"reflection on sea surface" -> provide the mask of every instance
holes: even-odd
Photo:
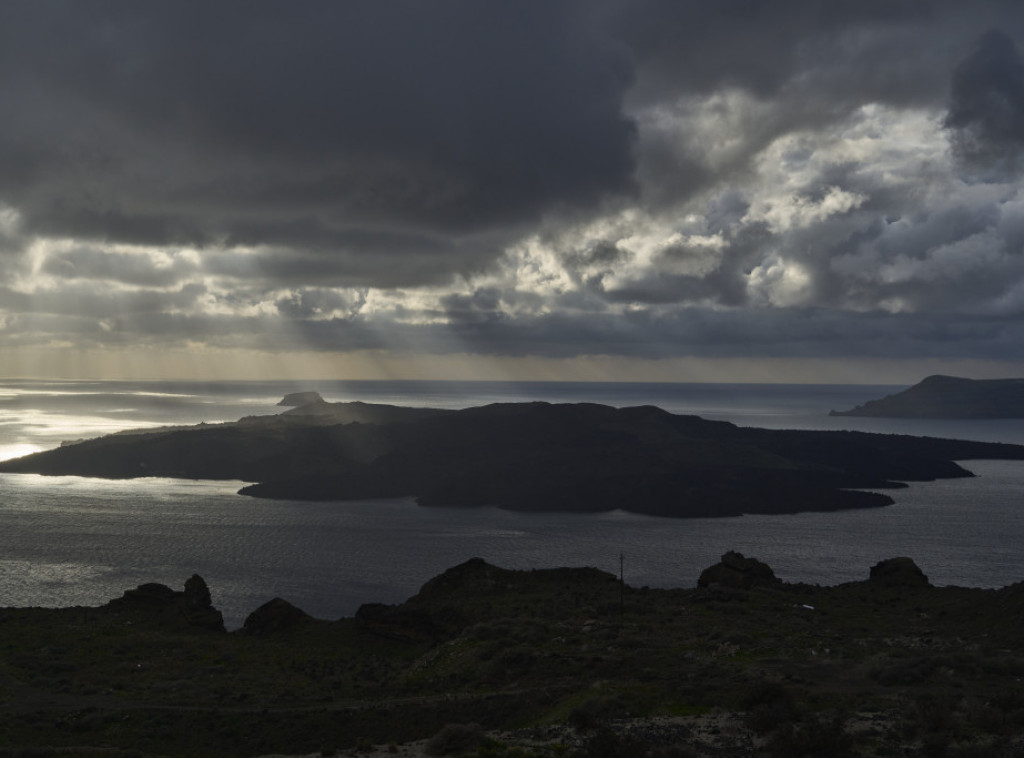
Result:
[[[661,519],[617,511],[602,514],[520,513],[488,508],[422,508],[409,499],[333,503],[311,503],[255,500],[234,494],[240,483],[148,479],[116,482],[82,478],[11,475],[0,478],[0,554],[10,563],[0,576],[0,605],[65,605],[101,603],[138,584],[154,580],[178,587],[195,571],[205,576],[230,626],[239,626],[247,613],[275,596],[285,597],[311,614],[329,619],[351,614],[364,602],[398,602],[414,594],[427,579],[475,555],[511,569],[590,565],[617,574],[619,554],[625,554],[626,580],[634,586],[693,586],[701,570],[732,548],[767,561],[784,580],[828,584],[865,579],[872,564],[895,555],[911,555],[936,584],[1000,586],[1024,579],[1024,513],[1016,497],[1024,483],[1024,462],[980,461],[967,463],[980,477],[918,484],[895,492],[896,506],[858,511],[694,520]]]

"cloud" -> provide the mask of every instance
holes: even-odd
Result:
[[[157,5],[111,0],[81,3],[43,2],[0,5],[0,344],[201,345],[254,349],[373,350],[559,357],[606,354],[649,358],[686,356],[1018,357],[1024,299],[1024,63],[1024,8],[1015,0],[865,0],[571,1],[547,3],[385,0],[373,3],[185,2]]]
[[[39,272],[56,278],[70,280],[80,279],[149,287],[171,287],[181,282],[197,272],[197,255],[186,253],[178,254],[165,252],[155,253],[147,250],[131,252],[121,250],[111,251],[89,246],[75,246],[68,249],[56,251],[46,257]]]
[[[452,234],[434,267],[459,268],[468,254],[457,243],[463,234],[533,222],[550,206],[588,207],[607,195],[631,191],[633,124],[620,105],[632,73],[623,52],[588,22],[577,3],[479,5],[465,2],[344,4],[313,1],[291,7],[272,2],[178,3],[147,7],[117,0],[86,5],[45,3],[7,6],[0,13],[0,102],[8,116],[0,130],[0,197],[20,210],[30,233],[150,245],[276,244],[291,249],[348,250],[359,233]],[[357,251],[368,258],[384,257],[387,252],[372,243]],[[471,255],[493,256],[493,245]]]
[[[977,43],[971,54],[957,66],[953,75],[950,107],[944,124],[952,131],[953,146],[958,157],[969,166],[991,174],[1018,173],[1024,165],[1024,65],[1013,40],[1001,31],[993,30],[985,34]]]

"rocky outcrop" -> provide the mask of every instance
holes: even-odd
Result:
[[[135,589],[125,591],[121,598],[110,601],[106,607],[115,610],[127,611],[159,624],[174,627],[188,627],[223,632],[225,628],[222,613],[213,606],[210,591],[205,581],[197,573],[187,580],[183,591],[176,591],[160,583],[148,583],[140,585]]]
[[[748,590],[756,586],[770,586],[782,583],[768,565],[754,558],[748,558],[736,551],[729,551],[723,555],[720,562],[704,570],[698,580],[698,587],[706,587],[717,585],[733,589]]]
[[[304,391],[287,394],[277,405],[279,406],[298,407],[316,403],[325,403],[324,399],[318,392],[312,391]]]
[[[144,608],[149,607],[160,607],[172,604],[183,594],[175,591],[168,586],[158,583],[145,583],[134,589],[126,590],[121,598],[110,602],[111,605],[118,604],[128,607]]]
[[[893,587],[931,587],[930,583],[927,577],[911,558],[905,557],[896,557],[881,561],[870,569],[869,581],[872,586]]]
[[[185,584],[184,590],[178,604],[182,614],[189,625],[223,631],[224,625],[222,614],[212,604],[211,594],[204,580],[198,574],[194,574]]]
[[[919,418],[1024,418],[1024,379],[976,380],[940,375],[932,375],[904,391],[875,400],[845,411],[830,411],[831,416]]]
[[[480,558],[474,558],[449,569],[426,582],[415,596],[398,605],[366,604],[358,609],[355,619],[359,629],[375,636],[408,642],[436,641],[450,638],[470,626],[491,619],[493,606],[507,603],[514,604],[542,617],[565,604],[577,607],[607,608],[618,607],[622,585],[613,575],[595,568],[559,568],[527,570],[511,570],[492,565]]]
[[[300,609],[280,597],[271,600],[261,606],[251,613],[245,620],[241,630],[243,634],[258,636],[267,636],[289,630],[309,620],[310,616]]]

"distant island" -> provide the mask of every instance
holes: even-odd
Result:
[[[359,403],[330,403],[313,394],[290,395],[286,403],[304,402],[277,415],[248,417],[235,422],[117,433],[0,463],[0,471],[113,478],[164,477],[246,481],[242,494],[276,499],[343,500],[413,496],[424,506],[495,506],[512,510],[598,512],[617,509],[666,517],[704,517],[788,513],[882,506],[894,502],[885,494],[863,490],[902,487],[904,482],[972,476],[954,461],[970,459],[1024,459],[1024,446],[836,431],[764,430],[670,413],[653,406],[618,408],[595,404],[508,403],[452,410]]]
[[[933,374],[907,390],[877,400],[873,400],[846,411],[831,410],[830,416],[968,419],[1024,418],[1024,379],[977,380]]]

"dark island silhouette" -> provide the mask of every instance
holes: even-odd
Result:
[[[845,411],[831,410],[830,416],[913,418],[981,419],[1024,418],[1024,379],[977,380],[941,375],[932,375],[904,391],[875,400]]]
[[[618,408],[594,404],[511,403],[452,410],[353,403],[327,403],[317,396],[278,415],[243,418],[237,422],[119,433],[0,463],[0,471],[113,478],[164,477],[247,481],[242,494],[276,499],[341,500],[413,496],[424,506],[495,506],[512,510],[597,512],[617,509],[667,517],[697,517],[825,511],[892,504],[886,494],[858,490],[902,487],[904,482],[973,476],[954,461],[970,459],[1024,459],[1024,446],[855,432],[764,430],[670,413],[653,406]]]

